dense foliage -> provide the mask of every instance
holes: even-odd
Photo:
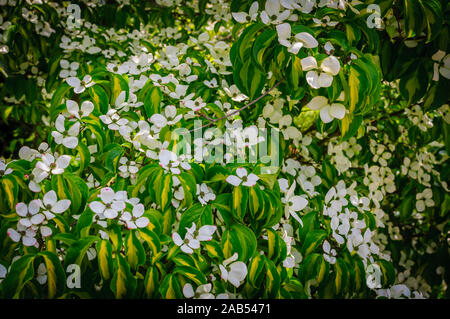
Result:
[[[449,37],[450,5],[447,0],[261,0],[257,1],[223,0],[90,1],[0,0],[0,112],[1,116],[0,203],[0,297],[10,298],[447,298],[449,251],[449,179],[450,117],[449,113],[450,71]]]

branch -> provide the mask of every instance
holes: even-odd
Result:
[[[273,90],[281,84],[281,82],[285,79],[283,78],[279,81],[272,87],[263,94],[257,98],[246,105],[238,109],[233,111],[226,115],[216,119],[210,119],[210,122],[198,128],[195,128],[189,131],[188,133],[201,129],[208,127],[216,122],[227,118],[238,113],[243,110],[251,106],[256,103],[271,92]]]

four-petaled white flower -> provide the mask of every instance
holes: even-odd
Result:
[[[171,126],[175,124],[181,120],[182,116],[181,114],[177,115],[177,110],[175,106],[174,105],[170,105],[164,108],[164,115],[160,114],[153,114],[150,119],[150,121],[160,129],[166,126],[167,125]]]
[[[90,114],[94,109],[94,104],[90,101],[83,101],[81,105],[81,109],[78,104],[78,103],[72,100],[67,100],[66,104],[67,108],[67,110],[70,114],[78,119],[81,119],[81,117],[88,117]]]
[[[188,231],[186,232],[184,240],[181,237],[177,232],[172,233],[172,238],[175,244],[175,245],[179,246],[182,251],[188,254],[193,254],[194,250],[199,248],[200,246],[200,242],[199,240],[194,238],[194,234],[190,232],[189,231],[188,227],[186,228]]]
[[[218,265],[221,272],[221,278],[226,281],[230,282],[231,284],[237,288],[241,285],[242,281],[246,278],[248,272],[247,267],[245,263],[241,261],[236,261],[238,258],[238,254],[234,252],[234,255],[224,261],[222,265]]]
[[[101,201],[94,201],[89,204],[90,209],[95,213],[102,219],[106,218],[109,219],[113,219],[117,217],[125,208],[125,201],[127,196],[125,191],[119,191],[115,193],[114,190],[108,187],[106,187],[101,189],[99,197],[100,197]]]
[[[36,236],[36,232],[33,228],[28,228],[19,223],[17,225],[17,230],[10,228],[7,231],[8,236],[10,237],[12,241],[17,242],[21,241],[22,240],[23,245],[26,246],[34,246],[38,243],[35,237]]]
[[[225,86],[223,88],[227,95],[231,97],[233,101],[241,102],[248,98],[247,96],[241,93],[237,86],[233,84],[229,87]]]
[[[215,200],[216,197],[214,193],[210,187],[209,187],[204,183],[203,183],[200,185],[197,184],[197,191],[196,195],[198,196],[198,199],[202,205],[206,205],[209,201]]]
[[[263,23],[266,24],[272,23],[273,24],[279,24],[290,17],[291,13],[291,11],[287,9],[286,10],[280,5],[280,1],[278,0],[267,0],[265,4],[265,10],[262,11],[260,16]]]
[[[180,166],[184,169],[187,170],[191,169],[191,167],[189,163],[182,161],[180,161],[174,152],[167,150],[161,150],[158,156],[160,166],[164,168],[167,171],[171,170],[170,171],[174,174],[178,174],[182,173],[178,166]]]
[[[301,63],[303,71],[307,71],[306,76],[307,83],[314,89],[318,89],[322,87],[331,87],[333,80],[333,76],[335,76],[339,73],[340,69],[340,65],[339,61],[336,57],[331,55],[322,61],[319,68],[315,58],[311,56],[305,58],[301,60]]]
[[[7,166],[3,160],[0,160],[0,177],[5,176],[3,175],[7,175],[13,172],[14,171],[10,168],[6,168]]]
[[[250,7],[248,15],[246,12],[233,12],[232,15],[235,20],[240,23],[246,23],[257,20],[258,14],[258,10],[259,6],[257,1],[254,1]]]
[[[302,210],[306,207],[308,203],[307,199],[303,197],[298,195],[294,195],[296,184],[295,179],[293,183],[286,193],[285,196],[282,201],[284,202],[285,206],[285,217],[288,218],[291,216],[293,217],[303,226],[302,220],[300,218],[297,213],[297,212]]]
[[[340,103],[330,103],[327,97],[320,96],[315,96],[307,105],[307,107],[312,110],[320,110],[320,117],[323,122],[326,123],[332,122],[334,118],[343,119],[345,115],[346,111],[345,106]]]
[[[439,74],[448,79],[450,79],[450,54],[446,54],[444,51],[440,50],[432,56],[432,60],[435,61],[434,66],[434,70],[433,81],[438,81],[439,79]]]
[[[45,194],[43,198],[43,201],[39,203],[44,210],[43,212],[48,220],[49,220],[55,217],[54,213],[55,214],[60,214],[67,210],[69,207],[71,203],[71,201],[67,199],[62,199],[58,201],[57,198],[56,192],[53,190]]]
[[[55,122],[55,126],[57,130],[52,132],[52,136],[53,136],[57,144],[61,144],[68,148],[73,149],[78,145],[78,137],[80,129],[80,122],[76,122],[66,131],[64,123],[65,123],[65,119],[63,115],[59,115]]]
[[[77,73],[77,69],[79,68],[79,63],[77,62],[70,62],[64,59],[61,59],[60,62],[61,70],[59,74],[60,77],[66,79],[64,78],[71,77],[76,77]]]
[[[205,284],[198,286],[195,292],[191,284],[190,283],[186,283],[183,287],[183,294],[186,298],[203,299],[215,299],[215,297],[211,292],[212,287],[211,283]]]
[[[248,174],[247,170],[244,168],[242,168],[241,167],[236,169],[236,172],[237,176],[235,175],[229,175],[226,179],[226,181],[234,186],[239,186],[242,182],[242,185],[249,187],[255,186],[258,180],[260,180],[258,176],[252,173]]]
[[[134,205],[133,209],[131,213],[127,211],[126,211],[122,214],[120,219],[125,222],[128,228],[128,229],[145,228],[149,224],[149,220],[147,217],[143,216],[145,209],[143,204],[139,203],[139,204]]]
[[[85,75],[82,80],[76,77],[70,77],[66,79],[67,83],[72,87],[74,88],[74,92],[78,94],[82,93],[83,92],[88,88],[94,85],[95,83],[90,75]]]
[[[41,160],[36,164],[36,168],[40,169],[41,171],[39,178],[36,175],[37,182],[40,182],[50,174],[58,175],[63,173],[64,169],[68,167],[70,163],[71,157],[70,155],[60,155],[55,161],[55,157],[49,153],[42,155]]]
[[[23,226],[28,228],[34,225],[38,225],[42,223],[45,219],[44,214],[40,213],[40,199],[36,199],[31,201],[28,205],[22,202],[16,205],[16,212],[21,218],[18,223]]]
[[[278,35],[278,39],[280,44],[288,48],[288,52],[295,54],[297,54],[302,47],[309,48],[314,48],[318,46],[318,42],[312,35],[307,32],[300,32],[293,36],[291,34],[291,25],[288,23],[278,24],[276,28]]]

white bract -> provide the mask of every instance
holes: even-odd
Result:
[[[246,12],[233,12],[232,15],[235,20],[240,23],[246,23],[257,20],[258,14],[259,5],[257,1],[254,1],[250,7],[248,15]]]
[[[331,87],[333,80],[333,76],[335,76],[339,73],[340,69],[340,64],[338,59],[334,56],[330,56],[324,59],[321,63],[319,68],[315,58],[311,56],[305,58],[301,60],[302,69],[306,72],[307,70],[306,77],[307,82],[313,89],[318,89],[322,87]]]
[[[90,75],[85,75],[82,80],[76,77],[70,77],[66,78],[67,83],[72,87],[73,87],[75,93],[79,94],[83,92],[88,88],[94,85],[95,83]]]
[[[81,105],[81,109],[78,104],[78,103],[72,100],[67,100],[66,102],[67,110],[69,113],[78,119],[80,119],[83,117],[88,117],[94,109],[94,104],[90,101],[83,101]]]
[[[186,298],[205,299],[215,299],[215,296],[211,293],[212,287],[211,283],[206,284],[198,286],[195,292],[191,284],[190,283],[186,283],[183,287],[183,294]]]
[[[52,155],[48,153],[41,156],[41,161],[37,162],[36,167],[39,171],[39,175],[35,176],[36,182],[38,183],[51,174],[56,175],[64,173],[64,169],[68,167],[70,163],[71,157],[70,155],[62,155],[56,158]]]
[[[320,116],[321,120],[325,123],[330,123],[334,118],[339,119],[343,119],[345,115],[346,111],[345,106],[340,103],[331,103],[326,97],[320,96],[315,96],[307,105],[307,107],[312,110],[320,110]]]
[[[61,144],[68,148],[73,149],[78,145],[78,137],[80,130],[80,122],[75,122],[66,132],[65,125],[65,119],[63,115],[59,115],[55,122],[55,126],[57,130],[52,132],[52,136],[53,136],[57,144]]]
[[[197,191],[196,195],[198,196],[198,199],[202,205],[206,205],[209,201],[215,200],[216,197],[214,193],[211,188],[204,183],[203,183],[200,185],[197,184]]]
[[[241,261],[236,261],[238,258],[238,254],[234,253],[231,257],[225,260],[222,265],[218,265],[221,272],[221,278],[225,281],[230,283],[237,288],[241,285],[242,281],[246,278],[248,272],[247,267],[245,263]]]
[[[151,122],[159,128],[157,129],[161,129],[167,125],[171,126],[174,125],[181,120],[182,116],[181,114],[177,115],[177,110],[175,106],[171,105],[168,106],[164,108],[164,115],[160,114],[154,114],[151,116],[150,121]]]
[[[135,205],[134,206],[131,213],[127,211],[126,211],[122,214],[120,219],[125,222],[129,230],[130,229],[145,228],[149,224],[149,220],[147,217],[143,216],[145,209],[143,204],[140,203]]]
[[[99,197],[102,201],[95,201],[90,203],[89,206],[92,211],[98,215],[100,219],[115,219],[125,208],[125,200],[127,199],[127,195],[125,191],[114,192],[114,190],[108,187],[105,187],[101,189]]]
[[[194,250],[200,248],[200,242],[199,240],[194,238],[194,234],[189,231],[189,228],[185,228],[188,230],[185,235],[185,237],[183,240],[181,237],[177,232],[172,233],[172,238],[175,245],[179,246],[182,251],[188,254],[193,254]]]
[[[67,199],[63,199],[58,201],[57,196],[55,191],[51,190],[51,191],[45,194],[42,202],[40,202],[41,207],[44,211],[43,212],[47,219],[49,220],[55,217],[54,213],[55,214],[60,214],[66,211],[69,207],[71,203],[71,201]]]
[[[280,44],[288,48],[288,52],[295,54],[297,54],[302,47],[309,48],[314,48],[318,46],[318,42],[312,35],[307,32],[301,32],[291,36],[291,25],[288,23],[284,23],[276,26],[278,36],[278,40]]]
[[[64,78],[71,77],[76,77],[78,68],[79,68],[79,63],[77,62],[70,62],[64,59],[61,59],[60,62],[61,70],[59,74],[60,77],[66,79]]]
[[[284,198],[283,197],[282,201],[285,205],[285,218],[287,219],[291,216],[295,218],[300,224],[300,225],[304,225],[297,213],[298,212],[302,210],[306,207],[308,203],[307,199],[303,197],[298,195],[294,195],[294,193],[296,186],[296,182],[294,181],[290,188],[287,191]]]
[[[432,56],[432,60],[435,61],[434,66],[434,70],[433,81],[439,81],[439,74],[443,76],[444,78],[449,79],[450,79],[450,54],[445,55],[447,54],[443,51],[439,50]]]
[[[282,8],[282,7],[279,0],[266,0],[265,6],[265,10],[262,11],[260,16],[263,23],[266,24],[272,23],[273,24],[278,24],[289,18],[291,14],[291,11],[287,9]]]
[[[242,183],[243,186],[251,187],[255,185],[259,179],[260,178],[256,175],[252,173],[248,174],[247,170],[244,168],[242,168],[241,167],[236,169],[236,175],[229,175],[226,179],[226,181],[234,186],[238,186]]]

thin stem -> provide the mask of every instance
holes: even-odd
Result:
[[[242,107],[238,109],[233,111],[226,115],[216,119],[210,119],[210,122],[200,127],[192,129],[186,133],[190,133],[194,131],[208,127],[214,123],[227,118],[238,113],[243,110],[251,106],[260,100],[281,84],[281,83],[284,79],[284,78],[279,81],[271,88],[268,90],[263,94],[254,100]]]

